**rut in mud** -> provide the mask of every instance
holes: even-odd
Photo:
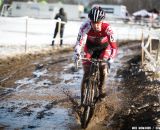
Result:
[[[58,53],[49,53],[45,55],[33,56],[26,57],[18,60],[16,59],[12,59],[8,62],[1,62],[0,77],[1,82],[0,93],[0,129],[53,129],[57,130],[61,129],[66,130],[70,129],[77,130],[81,129],[80,126],[80,118],[79,116],[81,111],[79,106],[80,102],[80,86],[83,73],[82,67],[78,72],[73,72],[73,63],[71,59],[73,54],[70,50],[65,52],[61,51]],[[110,70],[107,81],[107,97],[105,101],[97,103],[93,117],[90,122],[88,129],[99,129],[103,130],[110,129],[108,130],[119,129],[127,130],[134,126],[159,126],[159,121],[160,117],[159,110],[159,89],[160,85],[158,81],[150,81],[148,77],[152,77],[152,73],[145,73],[140,67],[140,45],[134,42],[124,45],[119,48],[119,53],[117,58]]]

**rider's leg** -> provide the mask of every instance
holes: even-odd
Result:
[[[107,68],[108,70],[106,63],[102,63],[100,67],[100,77],[99,92],[100,98],[104,98],[106,95],[106,80],[108,72]],[[108,47],[102,51],[100,57],[100,59],[108,59],[111,53],[110,48]]]
[[[100,68],[100,83],[98,87],[99,87],[99,97],[101,98],[105,98],[106,94],[106,81],[107,73],[107,69],[106,65],[101,65]]]

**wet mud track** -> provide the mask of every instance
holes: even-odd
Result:
[[[59,130],[61,129],[66,130],[70,129],[76,130],[80,130],[80,117],[79,117],[81,110],[79,106],[80,100],[80,86],[83,72],[81,67],[77,72],[73,72],[73,64],[71,59],[72,55],[72,52],[67,52],[63,53],[49,54],[46,55],[24,60],[20,60],[17,64],[17,59],[13,59],[12,64],[9,62],[1,62],[0,77],[1,82],[0,83],[0,129],[49,129]],[[140,65],[140,45],[136,43],[130,43],[120,47],[118,56],[114,64],[111,68],[108,77],[106,87],[107,85],[107,96],[105,101],[97,103],[94,114],[87,129],[90,130],[124,130],[145,128],[152,129],[160,128],[159,126],[160,122],[160,110],[159,103],[160,97],[159,93],[160,83],[157,81],[151,81],[152,73],[150,72],[144,72]]]

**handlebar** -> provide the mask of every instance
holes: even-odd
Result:
[[[78,62],[80,60],[88,61],[93,63],[98,62],[104,63],[108,63],[108,60],[99,59],[91,58],[92,59],[84,58],[80,58],[80,59],[76,61]]]
[[[88,61],[92,63],[98,62],[105,63],[109,64],[108,59],[107,61],[105,60],[92,58],[91,59],[85,58],[81,58],[77,60],[75,60],[75,68],[78,69],[78,62],[81,60]]]
[[[108,60],[107,61],[105,60],[92,58],[90,59],[86,58],[82,58],[79,60],[84,60],[92,62],[105,62],[105,64]]]

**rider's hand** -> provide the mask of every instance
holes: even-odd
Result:
[[[81,58],[81,54],[80,56],[81,52],[81,46],[80,45],[76,45],[74,51],[74,60],[79,60]]]
[[[81,55],[79,54],[74,53],[74,58],[73,56],[74,60],[74,61],[78,61],[81,57]]]
[[[80,54],[81,52],[81,46],[79,44],[75,46],[74,51],[76,54]]]

